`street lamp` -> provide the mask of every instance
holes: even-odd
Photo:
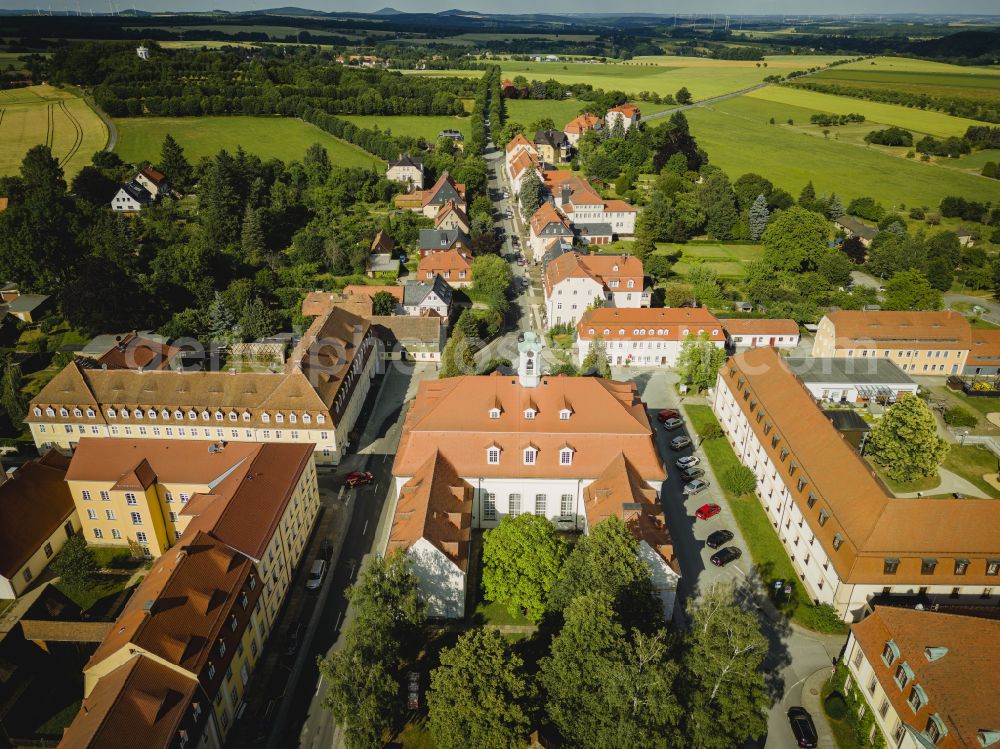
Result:
[[[970,430],[966,429],[960,435],[960,446],[964,446],[964,441]]]

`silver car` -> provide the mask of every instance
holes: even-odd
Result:
[[[683,488],[683,492],[685,495],[692,496],[704,491],[709,485],[707,481],[699,478],[687,483]]]
[[[675,463],[678,468],[683,469],[687,469],[700,463],[700,458],[692,455],[690,456],[684,456],[678,459]]]

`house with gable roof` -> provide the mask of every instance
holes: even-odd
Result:
[[[586,532],[610,516],[620,517],[639,542],[637,554],[648,564],[667,619],[671,618],[680,570],[657,494],[666,476],[648,414],[634,384],[602,379],[544,375],[540,369],[542,341],[532,332],[519,336],[517,375],[463,376],[422,382],[408,412],[393,468],[396,499],[387,549],[401,549],[409,555],[433,616],[450,618],[464,616],[471,530],[496,527],[503,517],[529,513],[548,518],[560,530]]]
[[[547,326],[562,324],[576,325],[587,309],[597,299],[606,308],[630,308],[649,307],[651,303],[651,291],[644,287],[645,279],[641,261],[633,255],[589,255],[574,251],[561,254],[546,265],[543,272],[542,283],[545,300],[545,317]]]
[[[529,220],[529,242],[535,259],[540,258],[553,243],[560,240],[572,241],[574,234],[567,219],[555,207],[552,203],[544,202]]]
[[[604,126],[604,120],[589,112],[579,115],[564,126],[563,131],[570,145],[574,147],[585,133],[592,130],[601,130]]]
[[[640,120],[641,115],[638,107],[630,103],[626,103],[607,110],[605,117],[605,122],[606,126],[609,130],[613,128],[617,122],[621,122],[623,127],[626,132],[632,127],[637,126]]]
[[[457,183],[446,170],[431,188],[421,191],[421,212],[428,218],[435,218],[449,201],[466,211],[465,184]]]
[[[449,200],[442,207],[435,218],[435,229],[444,231],[457,230],[465,234],[469,233],[471,224],[465,210],[457,205],[454,200]]]
[[[404,183],[409,191],[422,190],[425,185],[425,177],[422,159],[406,154],[401,154],[397,160],[388,162],[386,176],[388,180]]]

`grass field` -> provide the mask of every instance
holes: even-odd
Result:
[[[558,101],[542,100],[528,100],[507,100],[508,120],[519,123],[527,127],[533,122],[544,117],[552,118],[557,128],[561,128],[576,116],[587,103],[577,99],[570,99]],[[647,107],[653,107],[653,111],[663,108],[642,102],[638,105],[642,111],[646,112]]]
[[[687,244],[657,243],[656,254],[675,255],[680,253],[680,258],[673,267],[674,272],[681,275],[686,275],[694,263],[702,264],[713,269],[722,278],[743,278],[746,264],[760,257],[763,251],[762,245],[752,245],[692,242]]]
[[[958,169],[902,158],[877,148],[867,148],[863,143],[835,140],[841,128],[831,128],[830,139],[824,138],[819,127],[803,125],[816,110],[749,96],[743,96],[687,111],[692,131],[714,164],[722,168],[734,179],[745,172],[758,172],[795,196],[810,179],[818,194],[835,192],[846,202],[857,196],[871,196],[888,207],[896,205],[937,207],[941,199],[948,195],[961,195],[983,201],[1000,201],[1000,182],[964,173]],[[794,126],[783,125],[789,117],[795,122]],[[779,124],[767,124],[772,116]],[[850,103],[867,103],[851,99]]]
[[[585,83],[607,90],[619,90],[633,94],[642,91],[654,91],[662,95],[675,93],[680,87],[687,87],[696,101],[755,86],[767,76],[779,72],[825,64],[837,58],[832,56],[788,57],[767,58],[768,68],[758,67],[753,61],[730,61],[685,57],[659,56],[637,58],[627,63],[592,64],[569,62],[542,63],[534,62],[500,61],[503,76],[511,78],[517,75],[540,80],[554,79],[568,84]],[[481,75],[480,71],[403,71],[410,74],[425,75]]]
[[[213,155],[223,148],[234,152],[239,145],[246,151],[264,158],[276,158],[284,161],[301,160],[307,148],[317,141],[326,148],[333,164],[340,166],[385,168],[385,162],[358,148],[334,137],[309,124],[296,119],[279,117],[201,117],[193,118],[146,117],[115,120],[120,135],[116,151],[123,160],[134,163],[144,160],[154,161],[158,159],[163,138],[168,132],[181,144],[188,159],[193,161],[205,156]]]
[[[340,118],[351,122],[360,127],[372,129],[377,128],[383,131],[390,131],[395,135],[405,135],[415,137],[422,137],[432,143],[436,141],[439,133],[443,130],[448,128],[460,130],[467,138],[471,133],[471,118],[467,117],[437,116],[391,116],[369,115],[339,115]]]
[[[71,177],[89,162],[94,152],[103,149],[107,142],[108,132],[103,122],[84,101],[67,91],[43,85],[0,91],[0,176],[17,173],[25,153],[32,147],[42,144],[49,145],[54,156],[59,159],[67,177]]]

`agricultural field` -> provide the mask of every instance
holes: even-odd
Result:
[[[233,151],[240,146],[246,151],[264,158],[276,158],[284,161],[301,160],[307,148],[317,141],[326,148],[333,163],[338,166],[384,168],[385,163],[365,151],[334,137],[311,125],[296,119],[279,117],[199,117],[195,118],[146,117],[115,119],[119,135],[116,151],[124,161],[135,163],[146,160],[155,162],[158,158],[164,136],[169,133],[181,144],[188,159],[194,161],[204,156],[215,155],[221,148]]]
[[[714,164],[724,169],[734,179],[745,172],[758,172],[795,196],[810,179],[818,193],[836,192],[846,202],[857,196],[871,196],[887,207],[900,205],[936,207],[946,195],[959,195],[982,201],[1000,201],[1000,181],[974,176],[959,169],[902,157],[897,152],[906,150],[869,147],[861,140],[863,133],[894,122],[867,122],[853,130],[839,127],[830,128],[829,138],[824,136],[820,127],[806,124],[816,109],[772,101],[755,96],[741,96],[686,112],[693,133]],[[906,116],[938,114],[894,106],[898,112],[885,120]],[[860,100],[846,99],[852,104],[866,104]],[[767,124],[773,116],[778,124]],[[785,124],[789,118],[796,124]]]
[[[680,255],[679,260],[673,265],[673,271],[679,275],[687,275],[694,263],[702,264],[714,270],[720,278],[740,279],[744,277],[746,264],[759,258],[763,251],[763,246],[755,244],[745,244],[702,242],[695,241],[683,244],[671,243],[657,243],[655,253],[669,256]]]
[[[768,75],[825,64],[839,58],[832,56],[777,56],[768,58],[766,68],[751,61],[733,61],[673,56],[651,57],[640,57],[626,63],[595,64],[571,62],[556,62],[552,63],[500,61],[503,77],[523,75],[529,79],[553,79],[570,84],[585,83],[607,90],[620,90],[630,94],[646,91],[673,95],[680,87],[687,87],[695,100],[702,100],[758,85]],[[481,75],[480,71],[403,71],[408,74],[427,75]]]
[[[108,131],[100,117],[80,98],[68,91],[44,85],[0,91],[0,175],[8,175],[17,173],[25,153],[32,147],[42,144],[48,145],[63,168],[67,177],[72,177],[89,162],[94,153],[104,148],[108,139]]]
[[[533,122],[544,117],[551,117],[559,129],[579,114],[581,108],[585,107],[586,102],[576,99],[570,99],[558,101],[518,99],[506,101],[508,120],[519,123],[527,127]],[[642,112],[647,114],[663,107],[640,101],[639,105]]]
[[[373,129],[377,128],[383,131],[391,131],[392,135],[403,136],[422,137],[430,142],[435,142],[440,132],[445,129],[457,129],[467,137],[471,135],[471,118],[467,117],[439,116],[423,116],[419,115],[405,116],[361,115],[338,115],[338,117],[363,128]]]

